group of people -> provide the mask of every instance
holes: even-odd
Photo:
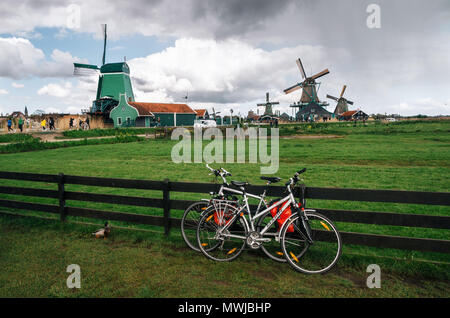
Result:
[[[78,124],[78,129],[82,130],[86,130],[90,129],[90,123],[89,118],[88,116],[84,122],[80,117]],[[69,129],[71,129],[75,128],[74,122],[75,124],[75,120],[74,118],[70,118],[69,123]]]
[[[25,122],[23,118],[21,117],[20,116],[17,123],[18,129],[19,127],[20,132],[23,132],[23,126]],[[14,132],[13,127],[12,129],[13,122],[12,118],[9,118],[7,121],[8,132]]]
[[[48,125],[49,130],[55,130],[55,121],[53,117],[49,117],[48,120],[48,121],[44,118],[42,119],[41,124],[40,124],[43,131],[45,131],[47,127],[47,123]]]
[[[30,120],[23,117],[9,117],[6,122],[7,124],[7,128],[9,133],[14,133],[17,129],[22,133],[25,125],[30,128],[35,125]],[[56,130],[56,122],[55,118],[50,116],[51,117],[45,117],[36,123],[42,131],[50,130],[48,131]],[[69,129],[77,128],[81,130],[86,130],[90,129],[90,121],[88,117],[83,121],[80,117],[77,125],[74,118],[70,118],[69,123]]]
[[[272,119],[270,121],[270,127],[278,127],[278,119],[276,118]]]

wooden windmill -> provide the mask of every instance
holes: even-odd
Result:
[[[266,103],[261,103],[256,105],[259,106],[265,107],[265,110],[263,116],[266,115],[273,116],[272,105],[277,105],[280,103],[278,102],[270,102],[269,93],[268,91],[266,94]]]
[[[339,98],[329,95],[327,95],[327,98],[334,100],[337,102],[336,109],[335,107],[334,113],[335,115],[339,115],[343,113],[348,111],[348,104],[353,105],[353,102],[343,97],[345,91],[347,86],[345,84],[343,87],[340,95]]]
[[[285,94],[288,94],[302,88],[302,94],[299,102],[292,105],[289,107],[299,108],[297,115],[297,119],[301,116],[304,118],[308,118],[312,116],[317,115],[321,117],[325,116],[330,118],[332,114],[323,108],[329,105],[327,102],[321,102],[318,97],[317,93],[320,87],[320,83],[316,81],[318,79],[323,76],[328,74],[330,70],[326,69],[314,75],[309,77],[307,76],[300,58],[296,62],[302,76],[303,81],[292,86],[284,90]]]
[[[74,75],[84,75],[99,74],[98,84],[96,97],[89,112],[102,115],[109,119],[109,111],[117,105],[121,94],[126,94],[127,99],[130,101],[134,101],[134,96],[130,76],[130,70],[128,65],[125,61],[117,63],[105,63],[107,36],[107,25],[103,23],[102,28],[104,42],[103,47],[102,64],[100,68],[96,65],[74,63]]]

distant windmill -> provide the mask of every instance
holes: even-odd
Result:
[[[278,102],[270,102],[269,99],[269,92],[267,92],[266,95],[266,103],[261,103],[256,105],[261,107],[261,106],[265,107],[265,110],[264,115],[268,115],[273,116],[272,105],[277,105],[280,103]]]
[[[300,101],[302,103],[319,102],[317,94],[317,87],[318,83],[316,83],[316,79],[328,74],[330,70],[326,69],[310,77],[307,77],[300,58],[296,62],[297,64],[303,79],[303,81],[292,86],[284,90],[285,93],[288,94],[303,87],[302,95]]]
[[[335,115],[339,115],[347,111],[348,111],[348,104],[353,105],[353,102],[343,97],[345,91],[347,86],[345,84],[343,87],[340,95],[339,98],[329,95],[327,95],[327,98],[337,101],[337,104],[335,109],[334,112]]]
[[[295,108],[299,108],[299,112],[297,113],[297,117],[303,116],[304,118],[308,118],[315,115],[322,116],[331,117],[331,113],[323,108],[329,105],[327,102],[320,102],[317,93],[321,83],[316,82],[317,79],[325,75],[329,74],[329,70],[326,69],[312,76],[308,77],[307,76],[300,58],[295,61],[296,62],[302,76],[303,81],[292,86],[284,90],[285,94],[288,94],[302,88],[302,94],[299,102],[290,106]]]
[[[185,96],[181,97],[186,100],[187,103],[188,100],[188,96],[189,98],[188,93],[188,91]]]
[[[216,115],[219,114],[220,114],[220,112],[216,112],[214,108],[215,107],[212,108],[213,112],[213,118],[216,119]]]

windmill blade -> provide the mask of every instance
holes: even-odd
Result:
[[[269,103],[269,92],[267,92],[266,95],[266,102]]]
[[[260,103],[261,104],[257,104],[257,106],[266,106],[268,104],[264,104]]]
[[[277,105],[280,103],[278,102],[272,102],[269,104],[273,105]]]
[[[336,97],[329,95],[326,96],[326,97],[333,100],[337,101],[340,100]]]
[[[330,70],[327,69],[323,70],[323,71],[316,74],[311,77],[311,79],[313,79],[314,80],[319,78],[323,76],[328,74],[330,72],[328,71]]]
[[[306,78],[306,74],[304,69],[300,58],[296,60],[296,62],[301,73],[302,74],[302,78],[304,79]]]
[[[284,90],[285,94],[288,94],[301,88],[302,86],[302,84],[300,83],[297,84],[291,87]]]
[[[99,70],[98,66],[94,65],[84,64],[78,63],[74,63],[74,75],[90,75],[97,74]]]
[[[355,102],[347,100],[347,103],[351,105],[355,104],[353,103]]]
[[[105,63],[106,46],[107,38],[107,26],[106,24],[102,24],[102,29],[104,37],[104,47],[102,61],[102,65],[106,64]]]
[[[344,85],[340,95],[340,98],[342,98],[347,86],[345,85]]]

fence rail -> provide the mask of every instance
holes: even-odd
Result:
[[[140,180],[75,176],[61,174],[57,175],[28,173],[8,172],[0,172],[0,179],[30,181],[57,184],[58,190],[10,186],[0,186],[0,194],[17,195],[58,199],[58,205],[25,202],[0,198],[0,207],[14,209],[38,211],[59,214],[62,221],[68,216],[75,216],[144,224],[164,227],[164,232],[169,235],[171,228],[180,226],[180,219],[171,217],[171,210],[183,210],[196,201],[171,199],[170,192],[207,193],[218,190],[220,185],[205,183],[172,182],[167,179],[163,181]],[[401,203],[406,204],[441,205],[450,206],[450,193],[444,192],[433,192],[378,190],[322,188],[307,187],[305,193],[306,198],[328,200]],[[329,217],[334,221],[341,222],[413,227],[441,229],[450,229],[450,217],[419,214],[322,209],[316,210]],[[357,233],[342,232],[343,243],[387,248],[450,253],[450,240],[443,240]],[[65,190],[66,184],[91,186],[162,191],[162,198],[154,198],[69,191]],[[147,207],[162,209],[163,213],[159,216],[81,208],[66,205],[67,200]],[[271,196],[283,196],[286,188],[278,186],[269,186],[267,194]],[[248,192],[261,193],[266,187],[264,186],[249,186]]]

